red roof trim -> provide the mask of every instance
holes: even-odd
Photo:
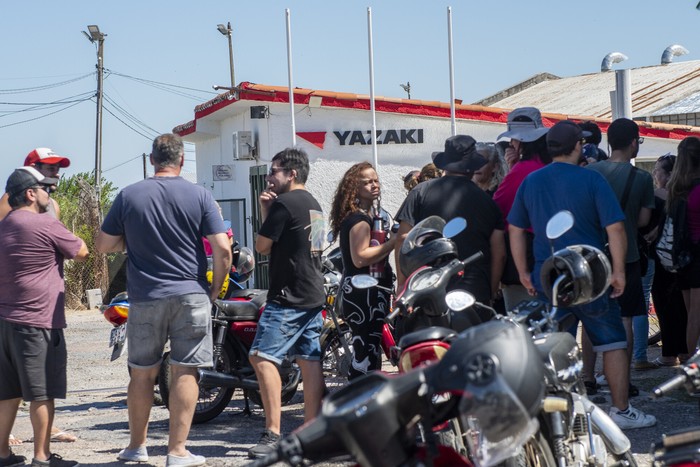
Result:
[[[244,82],[239,85],[238,100],[233,92],[229,91],[209,101],[195,107],[195,120],[176,127],[173,131],[181,136],[196,132],[196,120],[207,116],[235,102],[243,100],[282,103],[289,103],[289,93],[287,87],[260,85],[248,82]],[[450,104],[434,101],[411,100],[396,98],[375,97],[375,110],[381,112],[442,118],[450,118],[451,114]],[[294,88],[294,104],[308,105],[312,97],[321,97],[321,107],[330,107],[361,110],[370,110],[370,96],[345,93]],[[510,110],[490,107],[458,104],[455,108],[456,119],[482,121],[496,123],[506,123],[508,114]],[[700,136],[700,127],[683,127],[667,124],[639,122],[641,136],[681,140],[688,136]],[[546,114],[542,114],[544,125],[550,127],[559,121],[569,119],[579,122],[585,120],[594,120],[600,127],[602,132],[606,133],[611,121],[583,116],[569,116],[562,114]]]

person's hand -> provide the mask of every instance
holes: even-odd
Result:
[[[260,193],[259,201],[260,203],[263,208],[269,208],[270,205],[275,201],[277,197],[276,193],[268,189],[265,190]]]
[[[519,151],[515,148],[511,146],[506,148],[504,157],[507,164],[510,169],[520,160],[520,156]]]
[[[622,295],[625,289],[626,281],[624,272],[618,273],[613,272],[611,276],[611,283],[612,291],[610,297],[612,298],[616,298]]]
[[[536,291],[533,285],[531,280],[531,276],[530,272],[524,272],[526,273],[521,273],[519,274],[519,278],[521,283],[526,289],[529,295],[534,296],[536,295]]]

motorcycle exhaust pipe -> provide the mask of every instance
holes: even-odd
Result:
[[[198,383],[203,386],[219,387],[248,389],[253,390],[259,390],[258,380],[242,378],[225,373],[217,372],[212,370],[198,369]]]
[[[572,392],[572,396],[580,401],[586,413],[590,413],[590,418],[595,432],[602,437],[606,445],[611,451],[617,455],[623,454],[631,449],[631,444],[629,440],[622,430],[617,425],[605,412],[588,399]]]

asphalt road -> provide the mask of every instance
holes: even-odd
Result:
[[[56,425],[77,435],[79,439],[74,443],[55,443],[52,450],[67,459],[75,459],[85,466],[115,466],[124,464],[116,459],[117,453],[128,444],[128,429],[126,399],[127,370],[125,357],[113,362],[109,362],[108,335],[111,328],[98,311],[73,311],[68,313],[68,328],[66,332],[69,356],[69,393],[66,400],[57,402]],[[237,392],[231,405],[217,418],[204,424],[194,426],[190,435],[189,447],[194,453],[207,456],[209,466],[222,466],[247,465],[247,449],[256,443],[264,426],[264,417],[261,409],[254,406],[251,416],[241,414],[243,405]],[[652,387],[675,374],[675,369],[664,368],[645,371],[632,371],[633,382],[641,389],[641,396],[632,399],[632,405],[658,417],[656,427],[628,431],[635,455],[642,466],[651,465],[649,450],[652,442],[659,439],[662,434],[695,425],[700,425],[698,402],[680,391],[660,400],[652,400],[648,395]],[[163,466],[167,452],[168,412],[164,407],[153,407],[149,432],[149,448],[150,462],[142,465]],[[303,423],[302,391],[295,395],[291,405],[284,407],[283,419],[283,433],[290,432]],[[27,407],[22,407],[13,431],[16,436],[25,441],[32,437]],[[16,448],[14,452],[32,458],[31,442]],[[649,349],[649,358],[653,359],[661,353],[657,347]],[[600,403],[603,408],[608,409],[607,403]]]

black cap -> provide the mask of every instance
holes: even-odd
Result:
[[[5,191],[11,196],[17,195],[27,189],[40,184],[45,185],[54,185],[58,183],[58,179],[46,177],[33,167],[29,166],[25,166],[17,169],[11,174],[7,181]]]
[[[568,150],[569,147],[573,150],[577,142],[591,135],[591,133],[587,131],[583,131],[577,124],[569,120],[564,120],[557,123],[552,127],[550,128],[546,138],[548,150],[556,153],[562,150]]]
[[[476,141],[471,136],[463,135],[456,135],[449,138],[445,141],[445,148],[444,152],[437,152],[432,154],[433,163],[440,169],[452,172],[465,174],[474,172],[483,166],[488,162],[487,159],[476,151]]]

